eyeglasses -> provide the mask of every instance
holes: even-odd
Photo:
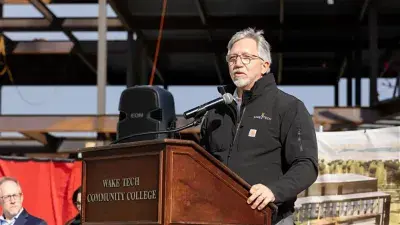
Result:
[[[18,194],[8,195],[7,195],[0,197],[1,199],[2,197],[3,201],[11,201],[11,197],[12,198],[15,200],[20,200],[20,199],[22,195],[22,193],[16,193]]]
[[[235,55],[227,55],[226,57],[226,61],[231,65],[235,64],[237,61],[238,56],[240,58],[242,63],[246,65],[251,63],[251,61],[255,59],[259,59],[263,61],[265,61],[262,58],[256,55],[246,54],[242,55],[238,55],[234,54]]]

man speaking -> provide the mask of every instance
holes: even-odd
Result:
[[[272,224],[294,224],[293,215],[295,202],[298,194],[309,187],[316,180],[318,173],[318,153],[315,130],[311,117],[302,101],[282,91],[277,88],[273,74],[269,73],[271,61],[270,46],[263,36],[263,32],[248,28],[236,33],[228,43],[228,52],[226,59],[229,66],[229,72],[234,84],[218,88],[221,94],[230,93],[235,97],[235,101],[229,105],[223,105],[208,112],[204,118],[201,128],[201,145],[213,155],[250,184],[252,185],[247,203],[255,210],[263,210],[269,202],[274,202],[278,207],[278,212],[272,219]]]

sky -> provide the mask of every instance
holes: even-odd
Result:
[[[35,86],[3,86],[1,89],[1,114],[23,115],[44,114],[48,115],[73,114],[97,114],[97,99],[96,95],[97,91],[95,86]],[[175,110],[177,114],[181,114],[185,111],[215,98],[220,97],[215,86],[170,86],[169,91],[173,94],[176,108]],[[328,86],[312,87],[310,86],[279,86],[280,89],[297,97],[304,102],[311,115],[315,106],[334,106],[334,86]],[[98,13],[98,8],[96,4],[87,4],[78,6],[58,5],[50,5],[49,7],[57,17],[97,17]],[[16,41],[26,41],[41,37],[51,40],[69,40],[60,32],[4,32],[8,37]],[[8,18],[16,17],[37,18],[43,17],[32,5],[10,5],[8,4],[3,7],[3,17]],[[118,114],[118,106],[120,94],[124,89],[124,86],[109,86],[106,91],[106,114]],[[386,99],[391,97],[393,93],[393,88],[388,87],[388,83],[395,84],[395,79],[378,79],[378,91],[380,100]],[[343,79],[339,81],[339,102],[340,106],[346,106],[346,86],[347,80]],[[369,98],[369,83],[368,79],[362,79],[362,106],[368,106]],[[79,40],[97,40],[97,32],[73,32]],[[108,32],[108,40],[126,40],[127,35],[126,32]],[[108,17],[117,17],[110,6],[107,10]],[[353,85],[353,104],[354,102],[354,91],[355,89]]]

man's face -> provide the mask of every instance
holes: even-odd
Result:
[[[269,67],[269,63],[264,61],[259,57],[257,44],[255,40],[248,38],[244,38],[234,43],[227,58],[231,78],[237,87],[245,89],[251,89],[255,82],[262,77],[262,74],[266,73]]]
[[[77,195],[77,199],[75,203],[77,208],[80,213],[81,209],[81,193],[78,193]]]
[[[11,218],[17,215],[21,209],[22,207],[23,200],[23,196],[20,188],[15,182],[11,181],[5,181],[0,187],[0,204],[6,217],[10,217]]]

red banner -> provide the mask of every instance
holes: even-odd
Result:
[[[73,193],[81,184],[81,169],[82,163],[79,161],[50,161],[52,160],[41,161],[30,159],[3,159],[0,159],[0,176],[11,176],[19,180],[24,197],[23,207],[31,214],[45,220],[50,225],[63,225],[69,220],[75,217],[78,213],[73,204],[72,197]]]

